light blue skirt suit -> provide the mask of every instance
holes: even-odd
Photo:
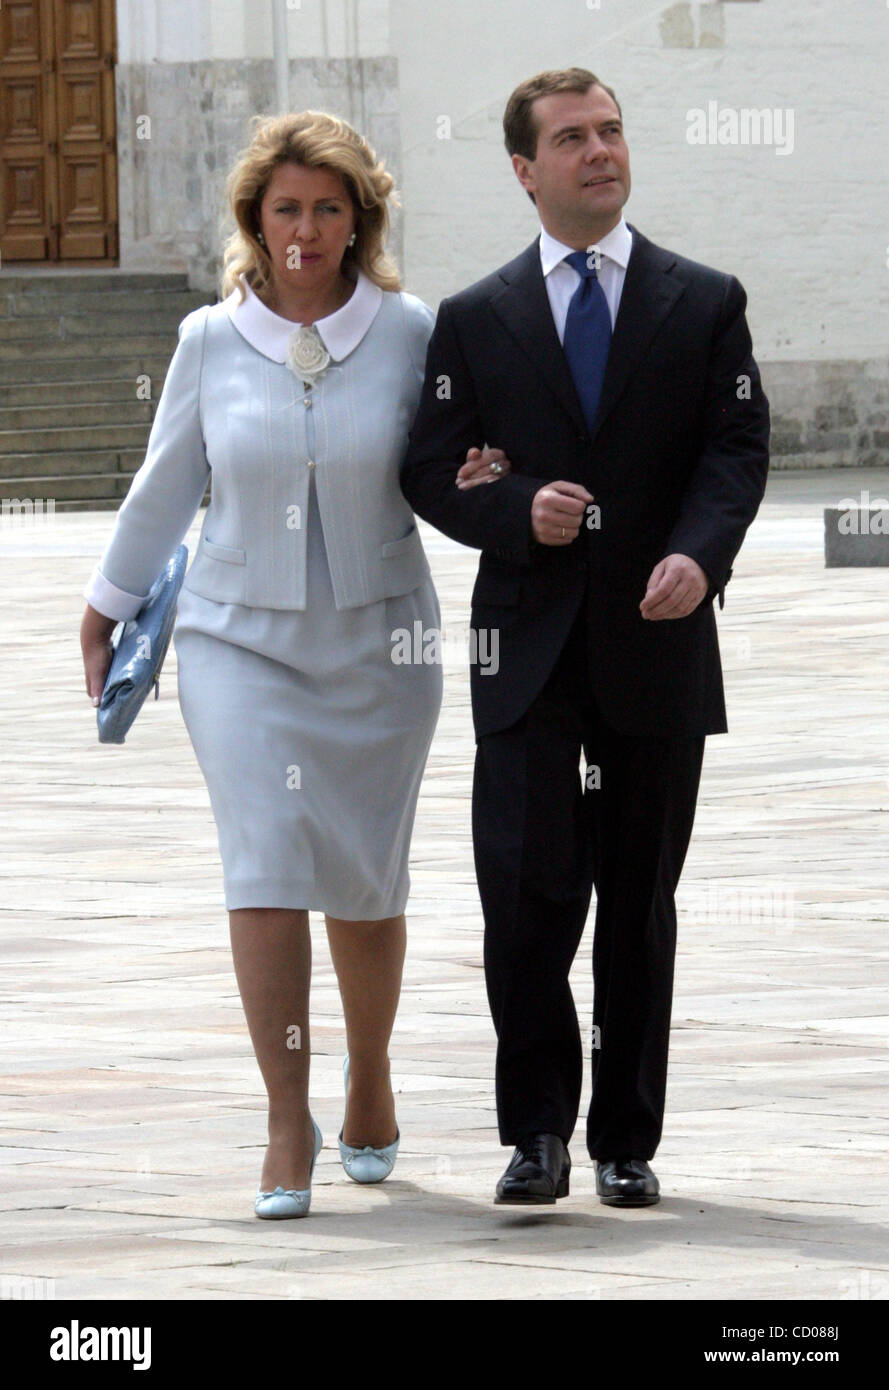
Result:
[[[147,455],[118,514],[111,539],[84,592],[95,609],[119,620],[132,616],[192,522],[210,477],[211,501],[180,597],[174,635],[182,715],[208,788],[223,864],[226,907],[307,908],[349,920],[378,919],[403,912],[409,893],[408,855],[420,782],[442,702],[442,666],[422,661],[422,642],[415,641],[417,660],[404,662],[405,638],[440,628],[440,609],[415,521],[397,480],[419,394],[434,314],[408,293],[384,292],[355,269],[356,287],[346,305],[315,325],[330,361],[308,387],[288,365],[288,348],[297,325],[269,310],[250,288],[185,316],[153,424]]]

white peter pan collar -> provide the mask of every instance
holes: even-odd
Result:
[[[383,291],[357,267],[356,286],[349,300],[335,312],[314,323],[330,356],[335,360],[341,360],[356,348],[371,325],[382,303]],[[246,296],[241,303],[239,288],[235,288],[224,302],[230,317],[241,336],[262,354],[279,363],[286,363],[289,338],[301,326],[296,322],[279,315],[266,306],[244,279]]]

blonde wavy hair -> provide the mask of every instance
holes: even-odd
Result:
[[[401,290],[401,280],[395,262],[386,250],[390,224],[389,205],[400,206],[393,179],[366,140],[348,122],[327,113],[310,110],[273,117],[253,116],[249,124],[255,127],[249,145],[240,152],[225,184],[230,213],[237,225],[224,242],[221,278],[221,299],[238,287],[241,303],[246,297],[244,279],[255,292],[261,293],[271,282],[271,261],[265,248],[258,242],[260,204],[276,168],[286,162],[329,169],[341,177],[350,196],[355,216],[355,243],[344,252],[343,268],[353,264],[383,290]]]

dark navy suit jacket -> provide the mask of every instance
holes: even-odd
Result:
[[[455,540],[482,551],[472,601],[472,627],[498,630],[499,670],[489,675],[478,662],[471,667],[472,705],[476,737],[505,728],[521,717],[546,682],[582,602],[586,602],[592,690],[605,719],[622,732],[649,735],[704,735],[728,729],[713,599],[722,602],[734,559],[764,494],[768,468],[769,412],[745,317],[746,295],[738,279],[658,247],[631,225],[633,238],[594,429],[588,430],[553,320],[540,263],[538,238],[509,264],[441,303],[427,353],[425,382],[401,473],[402,490],[415,512]],[[533,496],[546,482],[574,480],[590,490],[600,511],[598,529],[586,526],[569,546],[538,546],[529,523]],[[656,562],[676,551],[696,559],[711,580],[707,596],[693,613],[682,619],[644,620],[638,609]],[[459,490],[454,478],[470,447],[484,444],[504,450],[513,470],[494,484]]]

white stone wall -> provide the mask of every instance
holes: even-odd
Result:
[[[271,58],[273,52],[271,0],[117,0],[118,54],[120,62],[177,62],[210,59]],[[316,58],[375,57],[389,53],[389,0],[285,0],[289,51],[291,58]]]
[[[433,305],[511,257],[535,236],[538,225],[533,207],[515,180],[502,141],[501,112],[517,82],[546,67],[585,66],[615,88],[623,108],[634,186],[625,215],[653,240],[739,276],[749,295],[748,315],[773,406],[776,463],[799,465],[889,461],[889,181],[887,173],[885,77],[889,58],[889,7],[884,0],[682,0],[681,4],[631,0],[288,0],[291,105],[331,108],[364,129],[397,178],[404,205],[393,242],[410,288]],[[212,284],[219,189],[251,111],[275,109],[271,7],[267,0],[118,0],[122,265],[188,269],[196,285]],[[689,112],[713,103],[719,120],[747,110],[777,114],[773,143],[689,143]],[[160,145],[138,147],[132,125],[140,110],[153,112]]]
[[[118,60],[116,75],[120,241],[120,266],[132,270],[186,270],[193,287],[210,290],[216,286],[224,230],[230,228],[224,191],[225,178],[238,151],[249,141],[249,117],[277,112],[271,0],[117,0]],[[396,60],[388,54],[388,0],[303,0],[287,12],[290,108],[333,110],[363,131],[400,182],[401,174]],[[391,245],[401,260],[402,225],[396,214]]]
[[[634,186],[625,214],[656,242],[739,275],[750,296],[750,317],[760,352],[769,359],[866,358],[886,352],[889,339],[889,151],[887,147],[886,73],[889,62],[889,9],[883,0],[728,0],[724,3],[663,5],[647,0],[605,0],[590,8],[585,0],[497,3],[493,0],[450,0],[447,4],[392,0],[390,29],[399,64],[406,199],[406,268],[412,284],[430,301],[503,261],[532,238],[538,225],[532,205],[516,182],[503,145],[500,121],[506,99],[517,82],[546,67],[587,66],[616,90],[623,109]],[[687,111],[715,99],[720,106],[793,109],[794,151],[779,156],[773,147],[687,144]],[[452,121],[452,139],[436,138],[436,119],[445,114]]]
[[[408,285],[431,303],[499,265],[534,238],[539,226],[533,206],[516,181],[502,142],[502,111],[516,83],[547,67],[586,66],[616,90],[624,115],[634,184],[626,216],[654,241],[739,276],[748,293],[748,316],[773,413],[773,467],[889,465],[889,195],[885,93],[889,51],[889,7],[881,0],[727,0],[723,3],[658,4],[648,0],[511,0],[450,0],[447,4],[391,0],[390,31],[399,66],[405,195],[405,263]],[[689,111],[727,108],[777,111],[794,120],[787,155],[763,144],[688,144]]]

